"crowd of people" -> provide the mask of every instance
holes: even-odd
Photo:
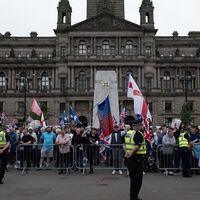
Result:
[[[101,159],[101,148],[99,136],[99,132],[96,128],[70,125],[66,125],[62,130],[60,127],[40,127],[36,129],[29,127],[22,128],[22,127],[6,129],[2,130],[7,132],[6,136],[9,137],[10,145],[8,151],[8,157],[7,168],[14,166],[15,168],[22,169],[25,167],[28,169],[34,168],[41,169],[48,168],[53,165],[60,169],[59,174],[63,174],[66,169],[83,170],[87,165],[89,169],[89,173],[94,173],[93,165],[100,167]],[[200,143],[200,132],[197,126],[186,126],[184,122],[182,122],[179,128],[175,129],[164,125],[160,127],[152,126],[151,131],[150,140],[146,140],[147,148],[146,158],[144,161],[144,171],[162,169],[165,174],[173,174],[175,171],[180,169],[182,162],[182,173],[184,177],[190,177],[194,173],[199,174],[197,168],[200,167],[200,153],[199,149]],[[125,136],[131,127],[127,124],[123,130],[117,125],[114,125],[114,130],[111,134],[110,139],[108,142],[110,145],[107,154],[107,160],[104,162],[105,166],[112,166],[112,175],[116,174],[118,172],[122,176],[124,166],[126,166],[126,159],[124,158],[125,150]],[[191,172],[191,168],[195,168],[195,170]]]

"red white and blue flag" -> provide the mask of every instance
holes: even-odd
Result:
[[[28,122],[33,122],[32,116],[31,118],[30,115],[27,119]]]
[[[3,112],[1,118],[1,119],[5,121],[7,120],[7,118],[5,114]]]
[[[64,129],[65,125],[62,119],[61,120],[59,124],[61,129]]]
[[[112,118],[113,122],[113,126],[118,125],[118,123],[115,117],[113,116]]]
[[[100,150],[100,154],[103,160],[106,160],[108,152],[110,147],[109,148],[111,134],[113,131],[113,123],[111,111],[109,99],[109,96],[107,96],[105,100],[100,104],[97,107],[98,111],[98,115],[100,127],[100,143],[101,145]]]
[[[123,109],[120,115],[120,124],[123,123],[124,119],[128,116],[127,113],[126,108],[123,108]]]

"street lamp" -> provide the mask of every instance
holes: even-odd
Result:
[[[185,66],[184,69],[184,77],[182,77],[180,81],[181,81],[184,86],[185,94],[185,102],[187,105],[188,101],[188,84],[190,80],[190,79],[187,72],[188,67]]]

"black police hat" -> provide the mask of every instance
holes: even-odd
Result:
[[[143,125],[143,119],[137,119],[138,120],[134,120],[132,123],[132,127],[133,126]]]

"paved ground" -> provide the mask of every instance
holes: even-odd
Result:
[[[117,175],[113,176],[110,171],[98,171],[93,175],[87,175],[83,176],[79,173],[73,173],[67,176],[65,175],[58,175],[56,170],[29,171],[28,174],[21,175],[21,172],[13,169],[6,173],[5,184],[0,185],[0,200],[5,200],[67,200],[129,200],[129,178],[124,175],[123,176]],[[200,200],[200,176],[196,175],[191,178],[183,178],[180,176],[169,176],[167,177],[162,174],[156,173],[149,173],[144,176],[143,186],[140,195],[143,200],[186,200],[190,199],[195,200]]]

